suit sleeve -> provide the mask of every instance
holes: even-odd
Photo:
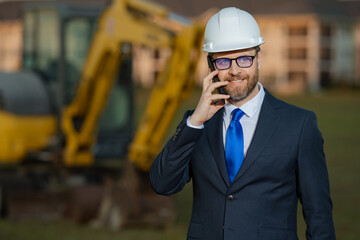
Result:
[[[177,128],[176,132],[170,140],[168,141],[163,149],[154,160],[150,169],[150,183],[155,192],[164,195],[170,195],[179,192],[191,178],[190,173],[190,161],[192,156],[192,152],[197,141],[200,137],[203,129],[196,129],[187,126],[186,122],[188,117],[193,112],[187,112],[184,116],[184,118]]]
[[[304,122],[301,134],[298,157],[298,195],[303,208],[303,213],[305,221],[307,225],[306,236],[306,240],[333,240],[336,238],[332,218],[332,202],[330,196],[329,182],[328,175],[323,147],[323,139],[317,125],[316,115],[312,112],[309,112]]]

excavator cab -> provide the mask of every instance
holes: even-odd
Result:
[[[80,166],[68,164],[64,161],[64,149],[68,144],[68,139],[61,124],[65,110],[79,94],[77,90],[80,86],[84,67],[98,24],[100,15],[107,6],[103,4],[84,4],[51,2],[45,3],[25,3],[22,10],[23,34],[23,58],[21,71],[14,73],[0,73],[0,216],[7,216],[14,218],[25,215],[19,210],[24,203],[49,206],[49,210],[40,212],[43,216],[60,214],[56,206],[62,197],[62,192],[52,188],[50,179],[58,179],[59,184],[68,184],[70,200],[80,191],[71,192],[74,186],[68,183],[68,179],[79,176],[90,181],[98,181],[103,169],[110,165],[116,171],[122,168],[125,157],[128,151],[128,146],[133,138],[134,130],[133,112],[132,61],[130,45],[120,45],[118,50],[122,57],[122,61],[117,64],[110,88],[105,105],[100,108],[100,115],[94,129],[94,143],[90,147],[90,151],[93,161],[85,165]],[[102,186],[78,186],[97,191],[91,202],[88,198],[77,205],[77,200],[67,204],[67,208],[76,210],[69,210],[67,214],[82,219],[91,214],[95,216],[97,212],[90,207],[98,205],[99,199],[102,195]],[[70,120],[76,131],[82,127],[85,117],[75,117]],[[41,202],[36,196],[53,196],[53,201]],[[17,171],[19,165],[28,166],[27,171]],[[63,167],[74,167],[65,173],[61,175]],[[79,206],[85,208],[79,216]],[[32,209],[25,213],[31,215]],[[32,176],[37,176],[35,182]],[[41,166],[40,171],[36,166]],[[53,174],[55,168],[57,173]]]
[[[74,214],[74,219],[87,219],[92,207],[96,205],[83,196],[103,197],[99,215],[100,222],[104,224],[110,219],[121,219],[113,224],[118,227],[134,224],[164,226],[171,224],[174,218],[174,205],[170,198],[165,198],[154,194],[149,185],[147,174],[153,159],[160,150],[164,136],[180,104],[189,94],[194,85],[197,66],[204,27],[201,21],[186,21],[162,6],[146,0],[114,0],[110,6],[95,4],[77,5],[73,3],[30,3],[25,5],[23,13],[24,30],[23,71],[15,75],[0,74],[0,162],[20,163],[30,154],[39,159],[64,166],[69,170],[82,170],[102,174],[100,166],[110,166],[104,175],[105,192],[86,194],[78,189],[69,198],[70,213]],[[159,74],[142,118],[135,133],[134,131],[131,56],[131,44],[149,47],[155,49],[170,48],[172,52],[163,70]],[[3,184],[0,176],[0,196],[5,196],[6,188],[14,190],[14,184]],[[6,208],[4,202],[9,202],[9,209],[20,209],[10,200],[5,200],[0,206],[0,215]],[[115,170],[116,174],[111,173],[108,177],[109,169]],[[122,159],[126,159],[127,164],[122,164]],[[64,178],[68,179],[69,174],[65,174]],[[118,179],[119,172],[123,175]],[[119,166],[121,171],[113,166]]]
[[[98,18],[106,6],[100,3],[93,4],[55,3],[29,3],[24,5],[23,13],[24,33],[23,61],[22,65],[24,70],[35,71],[41,79],[47,89],[52,108],[58,122],[61,121],[63,109],[72,102],[75,97],[85,60],[91,43],[92,37],[97,27]],[[118,49],[123,52],[124,59],[119,67],[120,71],[115,75],[114,84],[109,95],[109,99],[99,119],[95,144],[91,150],[96,164],[104,160],[120,159],[126,155],[128,145],[132,139],[133,131],[133,103],[131,70],[131,51]],[[58,144],[63,145],[65,140],[58,125]],[[83,123],[80,117],[73,120],[75,126],[79,126]]]

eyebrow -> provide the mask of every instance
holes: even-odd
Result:
[[[224,58],[232,58],[232,59],[240,57],[255,56],[257,52],[255,51],[257,50],[254,50],[255,52],[251,54],[252,53],[247,52],[243,54],[245,55],[240,55],[233,58],[228,56],[226,57],[227,56],[217,57],[215,58],[214,55],[218,53],[215,53],[211,55],[212,59],[216,60],[214,59]]]
[[[254,55],[241,55],[233,58],[229,57],[220,57],[216,58],[212,57],[213,60],[221,59],[225,59],[223,58],[228,59],[236,59],[240,57],[252,57],[256,56],[256,54]]]

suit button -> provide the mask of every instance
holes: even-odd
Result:
[[[231,201],[234,200],[234,199],[233,195],[228,195],[227,199]]]

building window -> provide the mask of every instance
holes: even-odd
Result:
[[[333,27],[331,25],[323,24],[322,23],[320,30],[321,36],[326,37],[331,37],[333,34]]]
[[[289,26],[288,32],[289,36],[306,36],[308,34],[308,30],[306,26],[291,26],[290,28]]]
[[[321,60],[331,60],[332,58],[332,52],[330,48],[321,48],[320,51],[320,56]]]
[[[307,49],[305,48],[292,48],[288,49],[288,58],[292,60],[297,60],[295,59],[302,60],[307,59]]]
[[[161,56],[160,50],[159,49],[155,49],[154,52],[154,62],[156,66],[154,69],[154,81],[156,80],[159,74],[161,69],[160,70],[159,64]]]
[[[288,75],[289,82],[301,82],[306,83],[307,79],[307,73],[305,72],[297,72],[293,71],[295,72],[289,72]]]
[[[320,78],[320,83],[321,87],[325,88],[330,86],[331,84],[331,76],[330,72],[324,71],[322,73],[321,71]]]

